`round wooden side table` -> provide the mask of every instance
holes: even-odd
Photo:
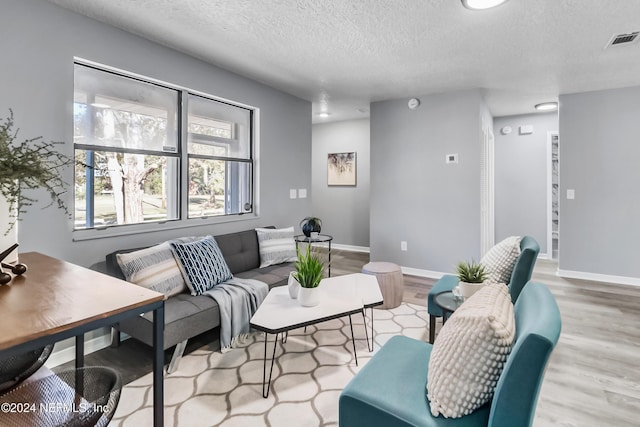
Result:
[[[376,275],[384,301],[380,308],[387,309],[398,307],[402,303],[404,289],[403,276],[402,272],[399,266],[393,263],[387,262],[371,262],[363,266],[362,273],[367,274]]]

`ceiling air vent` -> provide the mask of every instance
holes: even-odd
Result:
[[[622,34],[614,35],[609,42],[606,47],[610,47],[631,44],[638,42],[638,36],[640,32],[637,31],[632,33],[626,34]]]

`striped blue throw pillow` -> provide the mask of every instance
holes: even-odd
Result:
[[[131,282],[143,287],[171,296],[178,294],[186,290],[185,282],[171,250],[170,246],[168,242],[164,243],[140,250],[128,253],[117,254],[116,259],[127,281]]]
[[[212,236],[207,236],[201,240],[187,243],[172,241],[171,247],[186,283],[192,295],[196,296],[201,294],[218,284],[232,278],[232,274],[215,240]]]

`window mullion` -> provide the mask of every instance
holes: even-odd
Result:
[[[184,90],[180,92],[180,116],[179,144],[181,156],[180,167],[180,181],[179,185],[180,189],[180,220],[188,220],[189,196],[189,158],[188,153],[188,104],[188,92]]]

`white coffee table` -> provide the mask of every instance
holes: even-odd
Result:
[[[362,301],[363,317],[365,314],[365,309],[370,308],[371,326],[371,343],[370,345],[365,321],[365,332],[369,351],[373,351],[373,308],[384,304],[383,296],[376,276],[360,273],[346,275],[323,279],[322,286],[326,286],[327,292],[337,294],[338,299],[347,294],[351,294]]]
[[[297,299],[291,299],[286,286],[272,288],[263,302],[250,320],[250,327],[265,333],[265,343],[263,373],[263,397],[268,397],[274,363],[276,347],[279,334],[283,334],[283,343],[288,331],[342,317],[349,316],[355,360],[357,365],[357,357],[351,315],[359,313],[365,314],[365,308],[371,308],[371,316],[373,322],[373,307],[383,303],[383,299],[375,276],[359,273],[323,279],[319,287],[320,297],[320,304],[314,307],[302,307]],[[275,334],[274,344],[268,382],[266,375],[268,334]],[[372,326],[372,342],[373,340],[373,324]],[[365,333],[367,331],[365,321]],[[368,333],[367,342],[369,347]]]

